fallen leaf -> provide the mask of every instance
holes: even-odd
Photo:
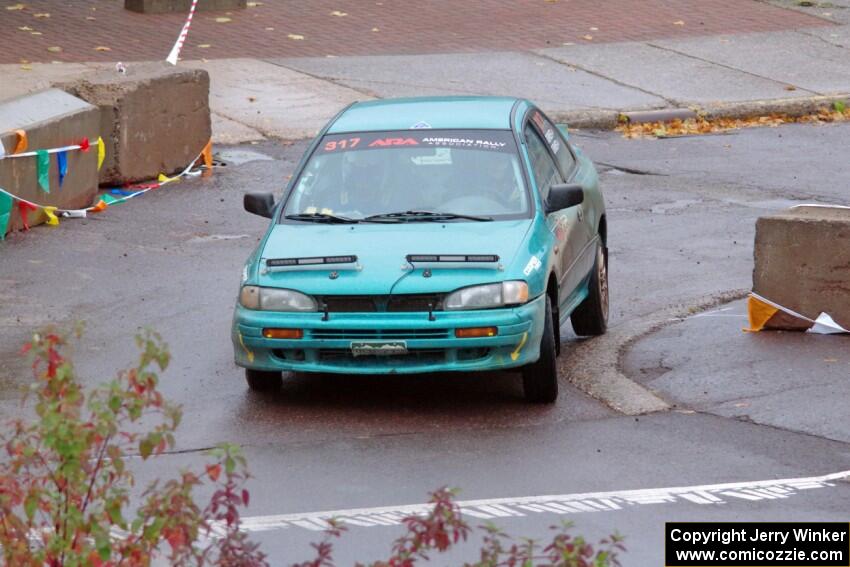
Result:
[[[586,35],[582,36],[582,38],[588,41],[589,41],[593,40],[593,36],[589,35]]]
[[[85,19],[89,21],[95,21],[96,19],[96,18],[91,16],[87,16]]]
[[[340,10],[335,10],[330,13],[330,15],[340,17],[344,17],[348,15],[347,13],[339,11]]]
[[[31,35],[35,35],[38,36],[43,35],[42,32],[34,31],[30,31]]]
[[[292,40],[304,40],[304,36],[299,34],[294,34],[290,33],[287,37]]]
[[[93,49],[96,51],[102,52],[106,52],[111,51],[111,48],[106,46],[97,46]]]
[[[15,11],[19,10],[23,10],[25,8],[25,4],[20,3],[12,5],[6,6],[6,10]]]
[[[274,31],[275,28],[273,27],[266,27],[265,30],[268,31]]]
[[[232,19],[228,17],[217,17],[216,19],[215,17],[215,22],[220,23],[227,23],[232,21]]]
[[[783,88],[787,91],[793,91],[797,90],[795,86],[791,85],[788,85]]]
[[[563,42],[562,45],[565,46],[571,46],[576,44],[573,42]]]
[[[250,1],[252,2],[247,2],[246,6],[249,8],[253,8],[256,7],[261,6],[264,4],[262,2],[258,2]]]
[[[30,65],[20,65],[20,69],[27,71],[31,71],[32,70],[32,66]]]
[[[838,362],[838,359],[834,358],[826,358],[825,357],[824,362],[835,363],[833,362]]]
[[[680,20],[673,22],[673,25],[682,26],[686,25],[685,24],[685,22],[681,20]]]
[[[589,30],[592,31],[597,31],[600,29],[597,27],[590,27]]]
[[[257,98],[253,96],[249,96],[248,99],[249,102],[256,102]]]
[[[61,47],[57,46],[52,46],[47,48],[47,51],[54,53],[58,53],[63,51],[63,49]]]
[[[196,47],[204,49],[212,47],[211,46],[211,44],[200,44]]]
[[[379,32],[380,30],[379,28],[375,27],[374,27],[370,30],[373,32]]]
[[[751,405],[747,402],[740,402],[734,404],[734,407],[738,407],[740,408],[744,407],[748,407]]]
[[[50,18],[50,13],[36,13],[32,15],[36,18]]]
[[[33,28],[31,28],[28,26],[21,26],[17,28],[17,29],[21,31],[33,31]]]

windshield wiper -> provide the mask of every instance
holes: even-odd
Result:
[[[434,221],[459,219],[484,222],[493,220],[492,217],[477,216],[444,212],[408,210],[409,211],[385,213],[367,216],[362,220],[366,221],[388,219],[394,219],[400,221],[414,222],[421,221]]]
[[[345,224],[354,224],[359,222],[358,220],[326,213],[302,213],[296,214],[285,215],[284,219],[310,222],[323,222]]]

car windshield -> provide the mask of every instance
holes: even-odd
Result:
[[[529,201],[513,135],[508,130],[441,130],[422,129],[393,132],[379,132],[325,135],[307,163],[286,202],[282,216],[292,222],[356,222],[364,220],[394,222],[422,222],[430,220],[474,221],[529,217]]]

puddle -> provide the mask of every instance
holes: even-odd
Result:
[[[274,158],[260,152],[247,149],[234,148],[230,149],[226,149],[216,152],[215,157],[219,161],[224,162],[230,165],[236,165],[236,166],[255,161],[274,161]]]
[[[250,235],[244,234],[237,234],[233,235],[223,234],[214,234],[212,235],[196,236],[187,241],[190,243],[202,243],[222,241],[233,240],[241,239],[250,237]]]
[[[669,212],[688,208],[689,206],[703,203],[704,201],[696,199],[681,199],[674,201],[655,205],[649,210],[654,214],[666,214]]]
[[[796,205],[803,204],[805,201],[778,199],[755,201],[744,201],[732,199],[727,199],[723,201],[726,203],[743,206],[751,208],[773,210],[784,210]]]

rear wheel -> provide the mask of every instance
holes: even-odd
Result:
[[[571,323],[576,334],[582,336],[595,336],[604,334],[607,329],[609,306],[608,276],[607,267],[608,261],[607,248],[600,244],[597,248],[597,253],[593,272],[589,284],[589,296],[571,313]]]
[[[245,374],[246,380],[250,389],[254,391],[272,391],[280,388],[282,384],[282,373],[280,372],[246,369]]]
[[[557,360],[553,316],[550,298],[546,296],[544,327],[540,345],[540,358],[536,362],[522,368],[522,375],[524,395],[526,400],[533,403],[554,403],[558,395]]]

